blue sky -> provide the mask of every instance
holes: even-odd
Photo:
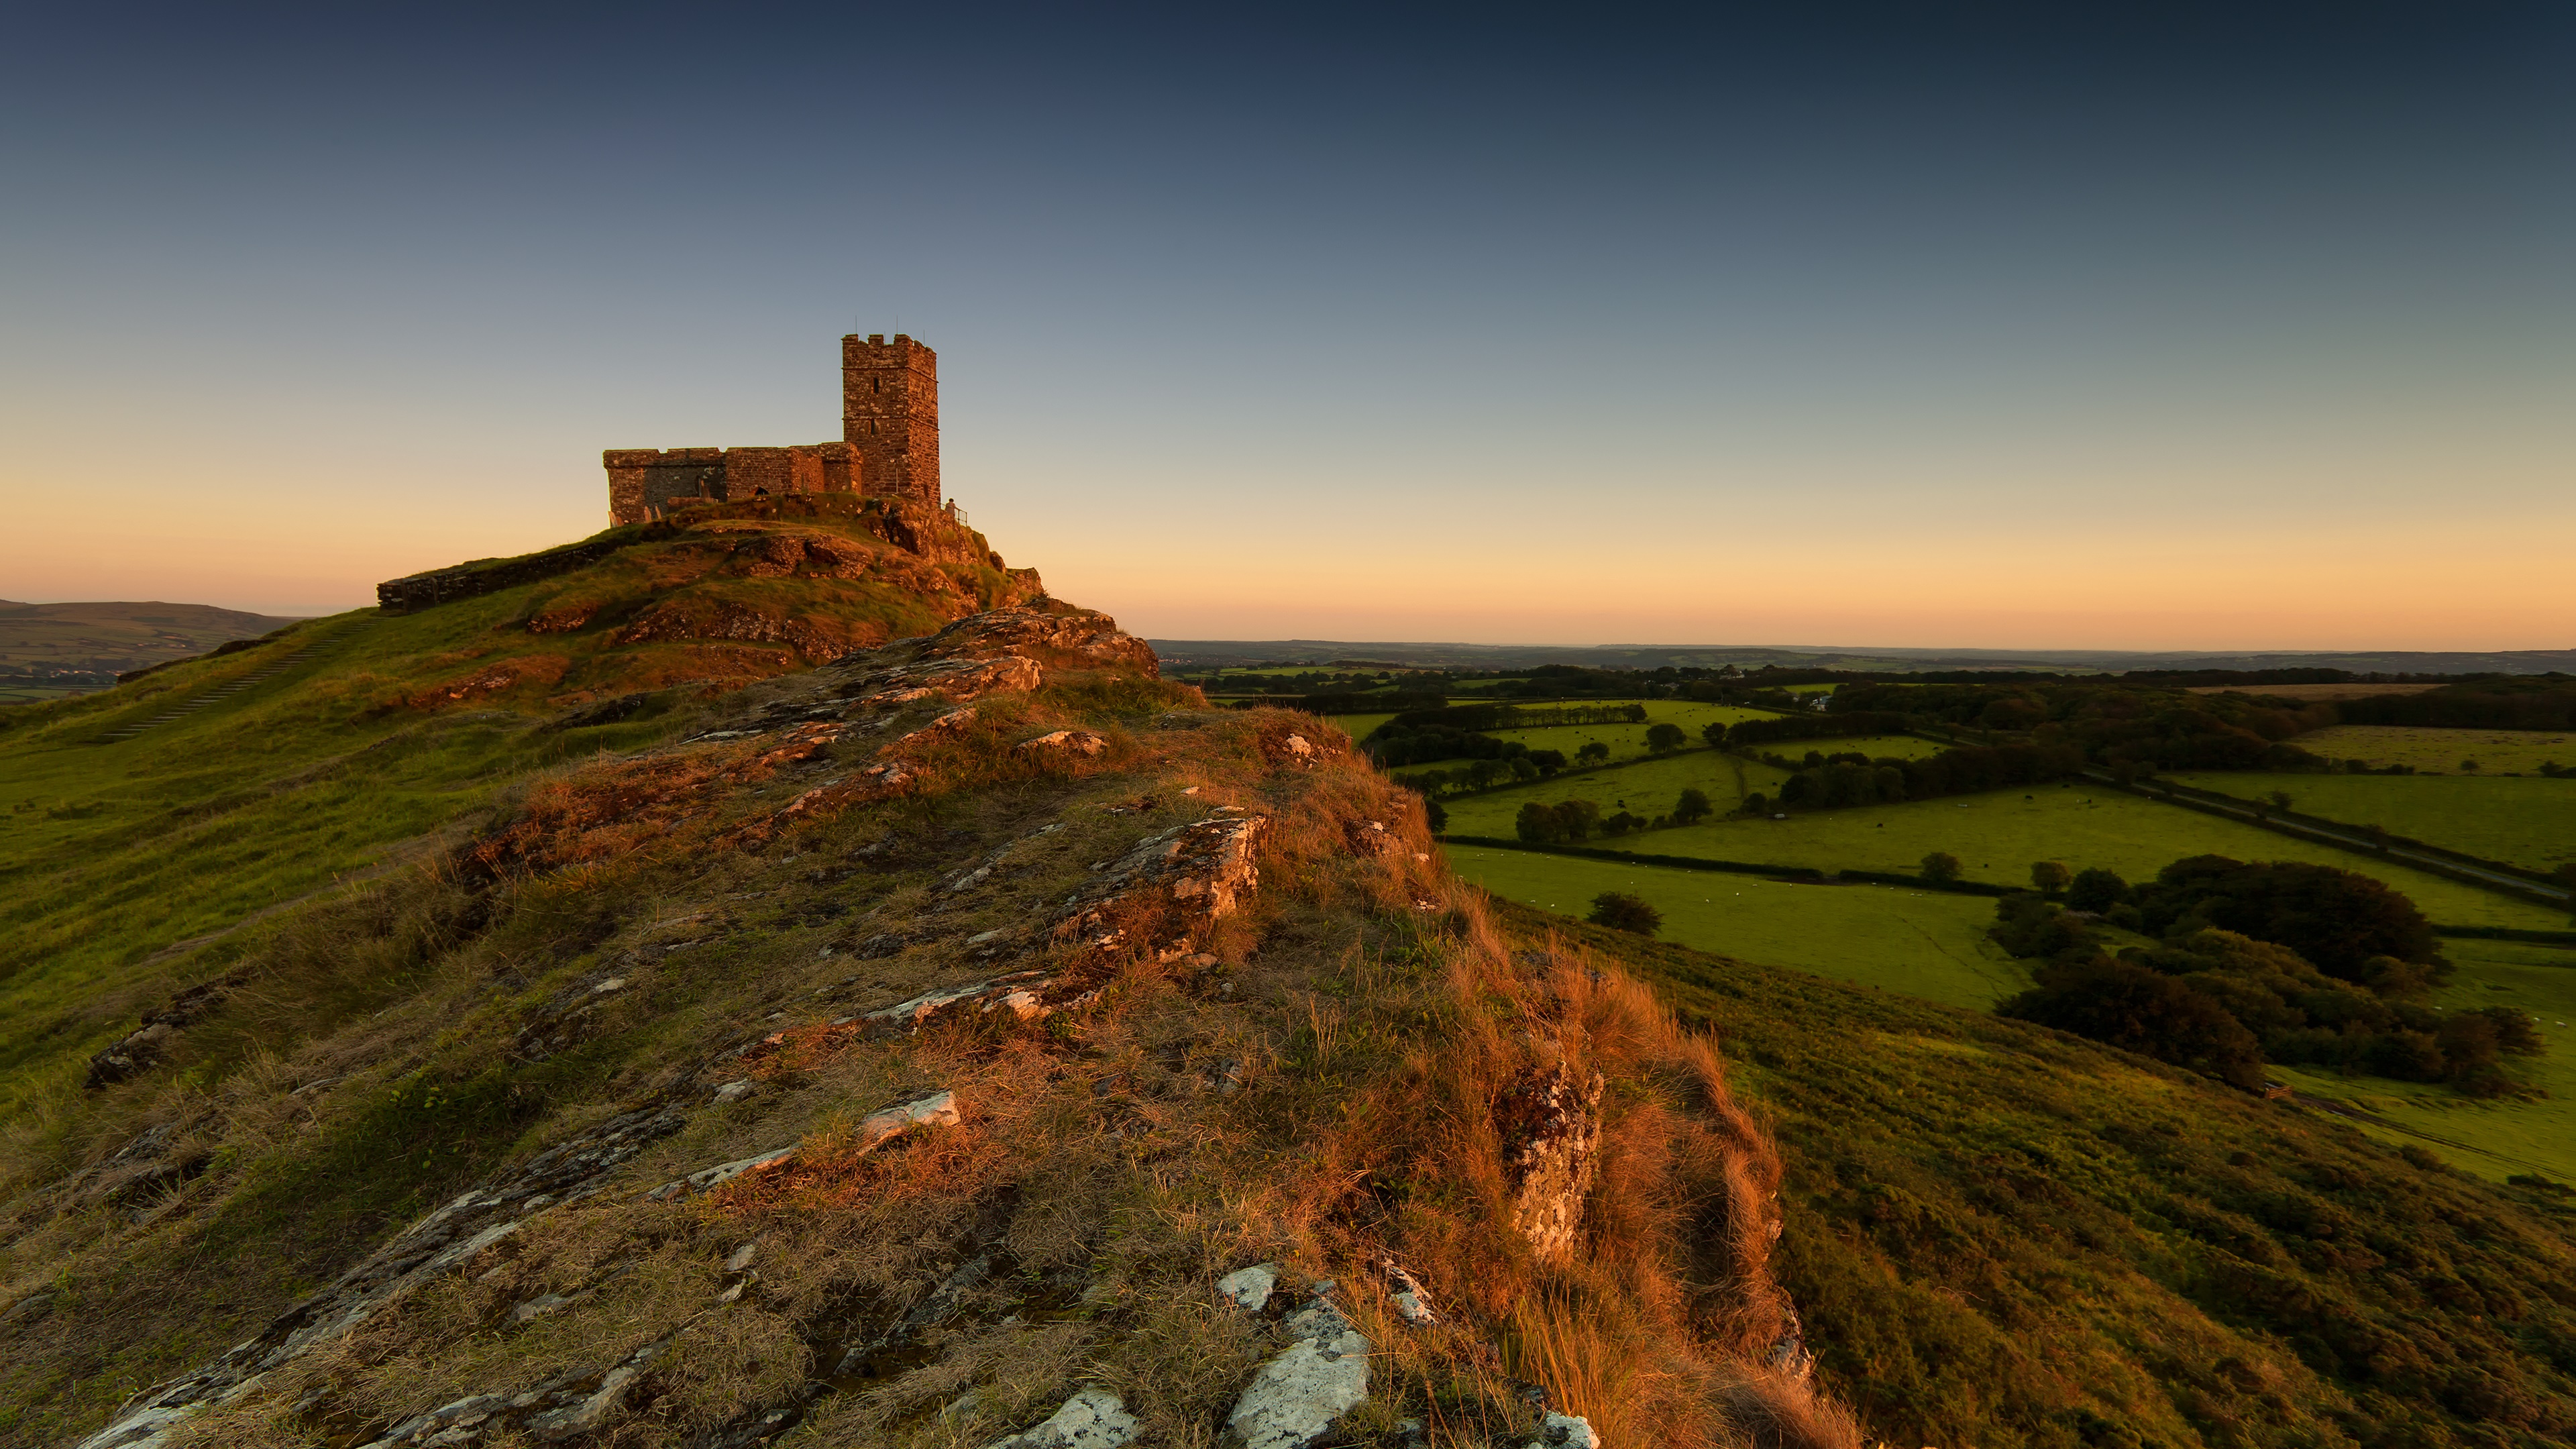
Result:
[[[367,603],[377,578],[578,537],[605,521],[601,447],[807,442],[836,435],[839,334],[908,331],[941,351],[946,483],[999,549],[1139,632],[1167,636],[2136,647],[2567,647],[2576,627],[2557,542],[2576,521],[2575,11],[2479,6],[1839,6],[1606,10],[905,8],[170,11],[22,19],[0,92],[0,491],[21,523],[0,540],[0,597],[173,598],[294,612]]]

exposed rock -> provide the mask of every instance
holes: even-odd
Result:
[[[1246,1449],[1310,1449],[1324,1440],[1336,1420],[1366,1399],[1369,1344],[1320,1291],[1310,1305],[1289,1318],[1287,1349],[1264,1364],[1237,1401],[1227,1420],[1229,1435]]]
[[[1526,1238],[1542,1261],[1571,1252],[1578,1239],[1586,1195],[1593,1181],[1600,1130],[1597,1107],[1606,1083],[1597,1072],[1584,1081],[1562,1064],[1525,1069],[1499,1097],[1493,1113],[1511,1186],[1511,1225]]]
[[[1437,1317],[1431,1306],[1430,1295],[1413,1273],[1391,1259],[1379,1259],[1378,1267],[1388,1280],[1392,1301],[1399,1315],[1408,1323],[1418,1327],[1428,1327],[1437,1324]]]
[[[862,1121],[854,1133],[854,1152],[862,1154],[873,1150],[889,1139],[915,1125],[952,1125],[960,1120],[952,1092],[944,1091],[874,1113]],[[795,1158],[800,1148],[793,1145],[710,1167],[666,1184],[645,1195],[651,1201],[666,1201],[709,1189],[750,1173],[769,1171]]]
[[[1133,1441],[1140,1432],[1139,1422],[1127,1412],[1118,1396],[1104,1389],[1092,1388],[1075,1393],[1052,1417],[1032,1429],[995,1441],[987,1449],[1116,1449]]]
[[[220,1007],[236,981],[228,979],[205,983],[176,994],[168,1004],[143,1012],[136,1029],[90,1058],[84,1085],[93,1090],[132,1078],[159,1062],[177,1033]]]
[[[1550,1412],[1543,1416],[1538,1437],[1530,1442],[1528,1449],[1600,1449],[1600,1442],[1586,1417]]]
[[[1058,940],[1084,940],[1101,950],[1138,945],[1169,961],[1191,953],[1193,938],[1203,926],[1232,913],[1259,882],[1254,850],[1267,825],[1267,817],[1220,814],[1151,835],[1078,891],[1053,928]]]
[[[509,1234],[532,1212],[598,1191],[608,1173],[686,1123],[683,1109],[664,1103],[613,1117],[452,1200],[394,1236],[341,1278],[270,1322],[260,1333],[196,1370],[129,1399],[114,1420],[82,1442],[79,1449],[142,1449],[159,1444],[169,1427],[239,1395],[262,1374],[346,1333],[413,1287],[453,1270]]]
[[[1106,747],[1106,740],[1098,734],[1084,730],[1066,729],[1051,732],[1022,742],[1014,747],[1014,753],[1037,758],[1058,757],[1097,757]]]
[[[1215,1286],[1219,1297],[1231,1305],[1246,1312],[1259,1313],[1271,1296],[1278,1274],[1276,1263],[1261,1263],[1237,1270],[1221,1278]]]

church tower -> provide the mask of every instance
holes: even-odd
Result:
[[[869,495],[911,498],[935,509],[942,504],[938,428],[938,393],[935,351],[900,333],[890,342],[881,334],[862,336],[844,336],[844,440],[860,452],[862,489]]]

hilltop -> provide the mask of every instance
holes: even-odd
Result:
[[[198,654],[229,642],[246,641],[298,622],[294,619],[201,605],[156,602],[22,603],[0,600],[0,704],[32,702],[112,687],[119,675]]]
[[[855,498],[704,504],[525,560],[482,561],[244,650],[6,717],[8,923],[0,1059],[12,1126],[1,1185],[0,1443],[139,1445],[1377,1445],[2541,1445],[2576,1429],[2576,1275],[2563,1193],[2482,1183],[2180,1070],[2026,1025],[1611,934],[1491,900],[1449,871],[1421,807],[1323,720],[1289,708],[1214,709],[1106,616],[1049,597],[967,531],[925,531]]]

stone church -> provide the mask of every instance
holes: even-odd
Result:
[[[657,518],[673,505],[700,500],[724,501],[779,494],[833,492],[905,499],[935,510],[941,508],[936,353],[909,336],[851,335],[843,337],[843,435],[839,441],[807,445],[605,450],[613,523],[626,524]]]

